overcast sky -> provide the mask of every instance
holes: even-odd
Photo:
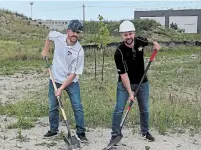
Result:
[[[83,18],[83,3],[85,6],[85,20],[98,20],[98,14],[102,15],[106,20],[114,20],[129,19],[133,19],[135,10],[159,9],[176,8],[174,9],[191,8],[201,8],[201,2],[197,1],[139,1],[100,1],[89,1],[82,2],[84,1],[33,1],[32,12],[32,19],[41,19],[68,20],[74,19],[76,18],[82,20]],[[31,8],[30,1],[0,1],[0,8],[8,9],[16,12],[21,13],[31,18]]]

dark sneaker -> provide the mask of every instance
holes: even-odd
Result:
[[[54,132],[50,130],[43,136],[46,137],[50,137],[58,134],[56,133],[58,132]]]
[[[78,137],[81,143],[87,143],[88,141],[88,140],[85,135],[85,133],[81,134],[78,134]]]
[[[142,138],[143,137],[148,140],[151,141],[155,141],[155,139],[148,131],[146,134],[142,134]]]

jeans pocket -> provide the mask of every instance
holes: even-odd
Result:
[[[123,84],[122,82],[118,82],[117,85],[117,89],[119,90],[126,91],[126,89]]]

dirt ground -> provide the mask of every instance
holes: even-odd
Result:
[[[0,150],[56,150],[65,150],[67,149],[66,145],[63,140],[58,140],[58,136],[50,138],[43,138],[43,134],[45,134],[49,128],[48,117],[40,118],[37,122],[35,127],[28,130],[22,130],[22,135],[24,139],[21,143],[15,136],[19,135],[17,129],[7,129],[5,126],[14,121],[14,118],[4,116],[0,116]],[[119,150],[144,150],[148,149],[153,150],[201,150],[201,135],[197,134],[192,135],[186,132],[182,134],[170,133],[166,135],[161,135],[155,131],[150,132],[155,136],[156,140],[155,142],[149,142],[141,138],[141,135],[138,133],[132,134],[132,129],[123,129],[124,138],[120,142],[118,146],[112,149]],[[15,102],[21,98],[26,92],[32,91],[46,83],[48,78],[43,74],[39,74],[34,73],[30,74],[17,74],[10,76],[0,76],[0,103]],[[87,136],[89,140],[89,144],[81,144],[81,150],[100,150],[104,148],[108,143],[110,138],[110,134],[111,130],[109,129],[98,128],[96,129],[88,129]],[[66,127],[61,123],[60,131],[66,132]]]
[[[31,91],[33,91],[37,89],[38,87],[45,86],[47,85],[48,77],[45,73],[37,73],[23,74],[17,73],[13,75],[1,76],[0,77],[0,103],[12,103],[17,101],[21,99],[22,97],[23,96],[27,94]]]
[[[5,129],[6,122],[5,124],[5,117],[7,123],[13,121],[13,118],[8,118],[4,116],[1,116],[0,121],[1,128],[0,137],[1,140],[0,145],[0,149],[11,150],[18,150],[16,149],[25,150],[65,150],[68,148],[62,139],[58,140],[58,136],[50,138],[43,138],[43,136],[49,128],[48,119],[47,117],[40,119],[37,123],[35,127],[28,130],[22,130],[22,136],[25,137],[23,142],[20,142],[16,137],[18,133],[17,129]],[[201,150],[201,135],[197,134],[191,135],[186,133],[184,134],[176,134],[159,135],[157,132],[153,131],[152,132],[156,139],[156,142],[149,142],[143,139],[142,138],[139,133],[132,134],[132,129],[123,129],[124,138],[120,142],[118,146],[112,149],[119,150],[146,150],[146,148],[152,150]],[[108,143],[110,138],[110,134],[111,130],[109,129],[98,128],[96,129],[88,129],[87,136],[90,142],[86,144],[81,144],[81,150],[102,150]],[[66,132],[66,127],[61,123],[60,131]],[[75,133],[73,129],[73,136]]]

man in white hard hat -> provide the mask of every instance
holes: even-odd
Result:
[[[134,101],[134,92],[137,88],[144,73],[145,68],[144,59],[144,52],[143,48],[150,43],[147,38],[139,37],[135,37],[135,29],[134,24],[130,21],[125,20],[120,24],[119,31],[123,40],[124,41],[120,44],[115,52],[114,57],[117,70],[119,76],[117,86],[116,105],[113,113],[112,124],[112,136],[111,140],[118,136],[121,136],[120,125],[124,109],[128,100]],[[150,134],[149,129],[149,83],[146,75],[139,89],[137,96],[136,96],[138,103],[140,114],[140,124],[142,135],[145,138],[150,141],[155,141],[154,137]],[[161,46],[156,42],[151,42],[154,49],[159,50]]]

